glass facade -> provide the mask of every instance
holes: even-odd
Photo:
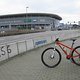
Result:
[[[23,16],[17,16],[17,17],[14,15],[9,17],[5,17],[4,15],[4,18],[0,18],[0,31],[3,27],[3,29],[8,29],[6,30],[10,29],[8,30],[12,29],[23,28],[31,28],[29,29],[33,28],[42,29],[47,29],[45,28],[49,29],[54,29],[55,28],[59,25],[59,21],[61,21],[55,18],[56,17],[52,18],[51,16],[47,16],[43,15],[43,16],[38,15],[34,16],[36,15],[32,16],[33,15],[29,16],[25,16],[23,13]],[[50,28],[48,28],[48,27],[49,27]]]

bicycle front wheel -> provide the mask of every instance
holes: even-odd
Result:
[[[41,56],[41,59],[44,65],[50,68],[54,68],[55,67],[60,63],[61,59],[61,55],[59,51],[58,50],[51,47],[52,48],[48,48],[44,50]]]
[[[77,46],[72,52],[71,57],[72,55],[72,60],[76,65],[80,66],[80,46]],[[77,50],[78,53],[76,53]]]

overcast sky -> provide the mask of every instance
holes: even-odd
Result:
[[[72,22],[77,21],[75,22],[80,21],[80,0],[0,0],[0,15],[12,14],[21,13],[25,13],[26,11],[26,7],[28,7],[30,8],[27,8],[27,12],[30,13],[47,13],[56,14],[62,17],[63,19],[61,22],[67,23],[68,21],[72,23]]]

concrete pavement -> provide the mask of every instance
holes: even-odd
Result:
[[[46,46],[45,46],[29,51],[21,55],[19,55],[11,59],[5,63],[1,64],[0,67],[0,80],[80,80],[80,66],[77,66],[69,61],[69,60],[66,59],[64,54],[61,52],[62,56],[62,60],[61,62],[57,67],[53,68],[48,68],[42,64],[44,63],[41,62],[41,55],[44,49],[48,48],[49,47],[53,46],[53,44],[51,44]],[[80,37],[76,42],[77,46],[78,45],[80,44]],[[65,43],[69,44],[70,46],[69,42],[70,44],[70,41],[65,41]]]

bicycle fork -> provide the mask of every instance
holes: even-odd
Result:
[[[50,57],[52,60],[55,56],[56,44],[55,44],[53,52],[50,56]]]
[[[80,53],[79,55],[79,62],[80,60]]]

